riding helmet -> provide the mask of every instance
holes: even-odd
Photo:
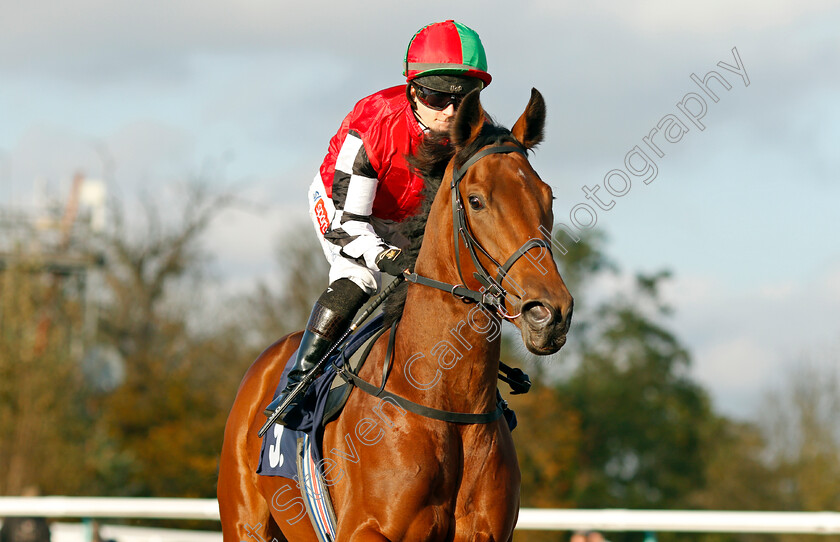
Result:
[[[490,83],[492,78],[488,72],[485,51],[477,33],[469,27],[452,20],[426,25],[414,35],[409,43],[404,60],[404,73],[407,81],[441,92],[466,93],[475,88],[482,88]]]

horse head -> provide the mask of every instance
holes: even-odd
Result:
[[[427,228],[425,237],[435,236],[434,248],[441,252],[435,260],[418,258],[417,273],[444,276],[453,283],[485,294],[499,315],[511,320],[520,329],[524,345],[534,354],[547,355],[558,351],[565,343],[572,316],[573,300],[551,255],[549,238],[553,222],[552,190],[539,176],[528,161],[527,152],[542,140],[545,120],[545,103],[540,93],[532,88],[531,100],[511,131],[487,121],[476,90],[465,97],[456,115],[448,136],[456,154],[448,166],[431,210],[429,223],[437,224],[432,231]]]

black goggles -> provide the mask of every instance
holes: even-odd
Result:
[[[418,99],[427,107],[437,111],[445,110],[451,103],[456,110],[465,96],[462,94],[456,94],[436,91],[414,84],[415,94]]]

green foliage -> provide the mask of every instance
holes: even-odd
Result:
[[[733,421],[718,417],[711,422],[704,459],[706,485],[691,492],[687,506],[690,509],[727,510],[739,511],[746,510],[759,510],[768,511],[783,510],[778,496],[779,479],[776,472],[764,461],[766,442],[757,427],[751,424]],[[696,535],[692,538],[702,542],[768,542],[780,540],[779,535],[755,534],[708,534]]]
[[[584,441],[581,450],[581,466],[579,482],[574,489],[575,502],[584,507],[662,508],[679,506],[689,492],[704,483],[702,449],[705,427],[712,415],[706,394],[687,376],[688,354],[676,338],[641,309],[647,301],[656,303],[656,283],[646,276],[647,283],[630,298],[606,301],[595,313],[597,320],[586,339],[579,367],[570,380],[559,384],[558,389],[581,413]]]
[[[840,511],[840,409],[840,372],[837,361],[838,351],[825,354],[825,359],[805,357],[792,364],[783,376],[783,384],[768,392],[764,400],[759,423],[767,443],[765,454],[773,468],[776,483],[774,494],[779,500],[781,509],[811,511]],[[796,540],[821,540],[819,536],[780,537],[784,542]]]
[[[603,253],[604,236],[591,234],[568,246],[569,252],[560,258],[564,281],[577,287],[575,316],[569,339],[575,346],[572,360],[567,356],[564,362],[577,364],[571,375],[552,383],[553,395],[540,401],[544,408],[561,408],[566,427],[577,425],[579,433],[572,483],[556,486],[556,500],[573,503],[579,507],[673,508],[684,504],[689,493],[704,483],[704,448],[713,415],[705,392],[689,378],[688,367],[691,360],[684,346],[664,325],[668,310],[659,297],[660,284],[669,277],[667,272],[637,276],[633,287],[608,296],[587,289],[597,276],[615,276],[618,270]],[[522,491],[526,495],[544,490],[535,487]],[[595,305],[588,299],[599,299]]]

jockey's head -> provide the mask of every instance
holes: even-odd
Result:
[[[423,124],[432,130],[446,131],[463,96],[475,89],[481,89],[489,84],[492,78],[488,72],[484,49],[477,32],[462,24],[449,20],[444,22],[430,24],[418,31],[409,42],[404,61],[404,74],[408,83],[406,90],[409,101]]]

